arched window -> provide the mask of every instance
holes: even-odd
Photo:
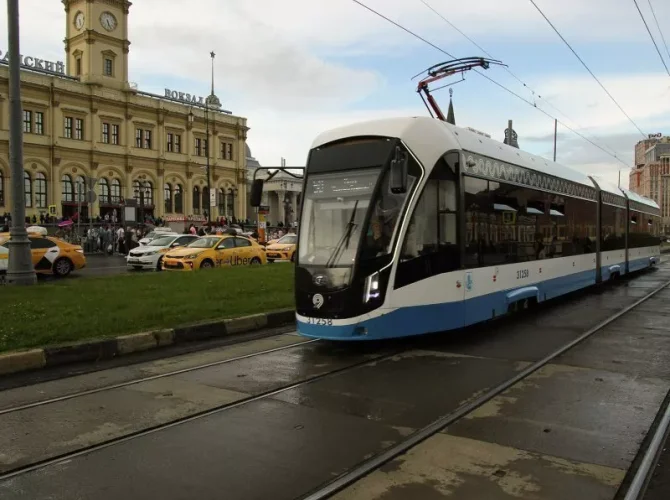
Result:
[[[111,203],[117,205],[115,204],[120,204],[121,200],[121,185],[120,180],[116,179],[112,179],[111,188]]]
[[[35,183],[35,204],[38,209],[47,209],[47,182],[45,174],[40,172],[36,174]]]
[[[32,208],[32,186],[31,177],[29,173],[24,171],[24,190],[25,208]]]
[[[164,186],[165,213],[172,213],[172,185],[168,183],[167,182]]]
[[[77,176],[75,180],[74,190],[75,194],[75,200],[78,204],[79,202],[84,203],[86,199],[86,179],[82,176]]]
[[[209,194],[209,190],[207,187],[203,187],[202,192],[202,204],[203,214],[205,211],[209,212],[210,208]]]
[[[194,215],[199,215],[200,213],[200,191],[198,186],[193,187],[193,198],[192,196],[193,201],[192,206]]]
[[[62,189],[62,202],[69,203],[74,202],[74,191],[73,182],[71,176],[66,174],[61,177]]]
[[[219,187],[218,192],[218,206],[219,216],[224,216],[225,214],[225,202],[226,198],[224,189]]]
[[[149,181],[144,181],[134,180],[133,183],[133,190],[134,196],[138,203],[142,203],[143,200],[144,206],[153,205],[153,184]]]
[[[174,209],[175,213],[183,213],[183,189],[181,184],[176,184],[174,192],[174,205],[175,205]]]
[[[4,206],[4,177],[2,171],[0,171],[0,206]]]
[[[109,181],[104,177],[99,180],[99,196],[100,204],[110,204],[110,188]]]

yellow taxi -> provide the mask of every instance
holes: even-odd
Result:
[[[279,239],[274,243],[269,244],[266,248],[267,261],[271,263],[277,260],[288,260],[294,262],[296,248],[297,248],[298,237],[294,234],[287,234]]]
[[[73,271],[86,267],[86,260],[82,246],[71,244],[57,238],[37,233],[29,233],[29,238],[33,264],[38,274],[52,274],[58,276],[67,276]],[[9,249],[8,243],[10,238],[9,233],[0,233],[0,273],[5,273],[8,267]]]
[[[170,270],[189,271],[224,266],[229,267],[266,264],[267,261],[264,248],[256,242],[242,236],[226,234],[227,235],[217,235],[205,236],[186,246],[175,250],[170,250],[163,259],[162,266],[163,270]]]

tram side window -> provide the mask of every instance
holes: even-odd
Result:
[[[629,226],[629,248],[639,248],[652,246],[656,246],[660,244],[660,222],[657,217],[647,214],[635,211],[631,211]]]
[[[466,232],[465,251],[466,257],[465,268],[485,267],[589,253],[595,252],[597,206],[595,202],[556,195],[518,186],[469,177],[465,177],[465,218]]]
[[[625,249],[625,231],[626,209],[604,204],[602,207],[601,218],[602,233],[601,234],[601,249],[603,252],[608,251],[620,250]]]
[[[456,212],[456,156],[452,161],[440,160],[433,170],[423,190],[412,215],[401,253],[401,257],[396,276],[395,288],[399,288],[432,276],[456,270],[460,267],[459,249],[457,236],[458,232]]]
[[[550,229],[549,203],[543,193],[527,188],[465,176],[465,223],[466,227],[465,256],[465,268],[483,267],[542,259],[553,256],[557,245],[551,245],[553,235]]]

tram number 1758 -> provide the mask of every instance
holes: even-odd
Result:
[[[521,279],[528,278],[529,276],[529,270],[527,269],[517,270],[517,279]]]
[[[331,319],[315,318],[308,318],[308,324],[311,324],[319,326],[332,326],[333,324],[333,320]]]

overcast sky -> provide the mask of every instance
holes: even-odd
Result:
[[[216,90],[225,108],[248,118],[250,148],[263,165],[276,165],[283,156],[289,165],[303,165],[312,140],[322,130],[363,119],[390,116],[427,114],[410,78],[421,70],[449,58],[349,0],[194,0],[136,0],[130,10],[130,79],[145,91],[162,93],[165,87],[201,95],[208,95],[210,51],[216,51]],[[526,87],[501,67],[490,67],[487,75],[581,132],[632,166],[634,143],[643,136],[617,108],[527,0],[480,0],[471,3],[458,0],[425,0],[496,58],[503,60]],[[535,0],[644,133],[670,133],[670,82],[632,0]],[[553,120],[476,74],[466,74],[466,81],[453,86],[457,124],[483,130],[500,141],[508,119],[513,119],[521,148],[550,158],[552,154]],[[418,0],[362,0],[369,5],[458,57],[479,56],[483,53]],[[21,53],[62,61],[65,14],[60,0],[21,0]],[[559,125],[558,161],[616,182],[622,164]],[[670,1],[651,0],[665,38],[670,43]],[[637,0],[666,58],[670,61],[650,11],[648,0]],[[449,94],[442,91],[435,94],[446,110]],[[0,9],[0,23],[6,27],[6,9]],[[622,185],[627,185],[628,172],[622,172]]]

